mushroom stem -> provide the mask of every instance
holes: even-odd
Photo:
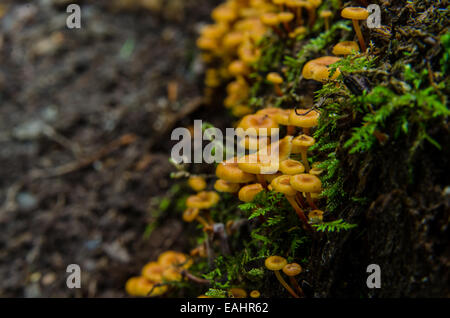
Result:
[[[290,281],[292,285],[298,292],[301,297],[304,297],[304,293],[302,289],[299,285],[296,279],[292,276],[290,277]]]
[[[314,25],[316,18],[316,8],[312,7],[309,11],[309,15],[308,24],[311,29]]]
[[[366,47],[364,39],[359,25],[359,21],[354,19],[352,19],[353,25],[359,41],[362,53],[366,51]]]
[[[267,183],[263,175],[261,174],[257,174],[256,176],[258,183],[259,183],[265,188],[267,188]]]
[[[312,230],[312,229],[303,211],[299,206],[295,200],[295,196],[287,196],[286,194],[286,197],[289,202],[296,212],[299,217],[303,222],[307,228],[308,230]]]
[[[295,134],[295,126],[291,125],[288,125],[287,128],[287,135],[292,136]]]
[[[305,167],[305,169],[306,173],[309,173],[310,169],[309,163],[307,157],[307,148],[303,147],[302,147],[301,151],[301,155],[303,164]]]
[[[283,24],[285,29],[286,29],[287,32],[291,32],[292,30],[289,24],[289,22],[284,22]]]
[[[306,194],[306,198],[308,203],[311,207],[311,208],[315,209],[319,209],[318,208],[312,199],[311,195],[308,191]]]
[[[304,128],[301,130],[303,130],[303,134],[308,135],[309,137],[310,133],[310,128],[306,127],[302,127]]]
[[[294,291],[287,283],[283,278],[280,273],[279,270],[276,270],[274,271],[275,275],[279,281],[282,285],[284,287],[285,287],[288,292],[295,298],[300,298]]]
[[[204,229],[208,230],[209,228],[210,230],[211,226],[203,217],[199,216],[197,216],[196,219],[200,224],[204,226]]]
[[[303,24],[302,11],[302,7],[298,7],[297,10],[296,14],[297,16],[297,22],[298,26],[302,26]]]
[[[274,84],[275,91],[277,95],[281,97],[282,95],[283,97],[283,93],[279,84]]]
[[[328,31],[330,27],[329,20],[329,19],[327,16],[324,20],[325,28],[326,31]]]
[[[302,196],[298,191],[296,194],[296,198],[299,203],[300,208],[301,207],[304,207],[305,206],[305,202]]]

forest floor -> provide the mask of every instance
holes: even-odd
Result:
[[[170,188],[169,174],[173,169],[168,161],[170,132],[173,127],[184,124],[183,117],[201,107],[201,69],[195,49],[195,41],[199,26],[207,21],[215,1],[201,0],[170,0],[158,13],[138,8],[130,10],[112,6],[110,1],[82,1],[82,29],[66,29],[67,14],[64,1],[42,1],[5,1],[9,7],[0,23],[0,297],[120,297],[125,295],[124,284],[129,277],[137,273],[142,266],[163,250],[182,246],[181,220],[168,219],[148,237],[144,235],[148,224],[152,221],[152,210],[161,195]],[[66,284],[66,267],[73,263],[82,266],[82,289],[67,289]]]

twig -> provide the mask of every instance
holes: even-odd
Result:
[[[185,277],[194,282],[200,284],[210,284],[210,281],[202,278],[200,278],[190,273],[185,269],[181,271],[181,274]]]
[[[55,177],[64,175],[78,170],[88,166],[107,155],[121,147],[127,145],[131,144],[137,140],[137,136],[133,134],[126,134],[118,139],[113,141],[109,144],[95,153],[91,155],[74,162],[67,163],[53,169],[48,172],[40,170],[32,172],[31,179],[46,178]]]

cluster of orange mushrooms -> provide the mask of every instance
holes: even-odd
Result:
[[[222,83],[227,82],[227,96],[224,102],[224,106],[230,109],[234,116],[239,117],[252,113],[253,109],[247,105],[252,82],[249,77],[261,56],[260,41],[269,32],[273,32],[283,38],[296,38],[307,33],[313,27],[318,15],[323,21],[325,30],[329,30],[333,12],[327,9],[317,10],[322,5],[322,0],[228,0],[213,10],[212,17],[215,23],[202,28],[200,36],[196,45],[203,51],[202,55],[203,59],[208,65],[212,65],[206,72],[205,84],[206,88],[205,94],[208,99],[214,95],[214,88],[219,87]],[[334,55],[340,56],[358,52],[360,47],[365,52],[366,46],[358,21],[367,20],[369,13],[365,8],[355,7],[347,7],[342,10],[341,14],[343,18],[352,20],[359,44],[353,41],[344,41],[335,45],[332,51]],[[303,70],[304,79],[312,79],[323,82],[330,79],[327,66],[338,61],[340,57],[332,56],[325,56],[307,63]],[[282,76],[276,72],[266,74],[266,81],[272,84],[277,95],[282,96],[283,92],[281,86],[284,81]],[[338,76],[340,72],[335,72],[332,79]]]
[[[308,151],[315,143],[312,132],[319,122],[320,112],[313,107],[286,109],[268,106],[255,112],[248,104],[251,86],[254,80],[250,76],[261,56],[260,42],[269,31],[283,38],[296,38],[307,33],[315,23],[318,16],[323,19],[325,31],[329,29],[333,13],[328,9],[319,10],[322,0],[227,0],[212,11],[212,17],[216,23],[204,27],[196,44],[202,51],[203,62],[211,66],[206,72],[205,84],[206,88],[205,97],[212,98],[216,88],[227,82],[227,96],[223,104],[237,117],[242,117],[236,126],[246,132],[240,140],[240,146],[248,151],[244,156],[231,158],[220,163],[216,168],[217,179],[214,184],[214,191],[208,189],[208,184],[202,176],[191,176],[187,183],[197,193],[188,197],[182,218],[186,222],[198,222],[206,233],[214,233],[216,224],[208,211],[220,201],[220,193],[234,193],[242,202],[251,202],[260,191],[275,191],[284,195],[297,215],[305,231],[312,232],[312,225],[323,221],[323,211],[317,206],[322,190],[322,183],[319,177],[323,172],[319,167],[319,162],[309,162]],[[341,10],[341,17],[352,20],[359,43],[348,41],[337,43],[332,51],[335,56],[323,56],[305,63],[302,72],[303,78],[323,82],[336,79],[340,75],[339,68],[330,78],[330,65],[340,60],[339,56],[343,56],[367,49],[358,22],[367,19],[369,13],[365,8],[348,7]],[[187,271],[189,262],[184,258],[185,265],[161,264],[159,259],[146,265],[140,277],[131,278],[127,284],[127,290],[131,295],[154,296],[165,292],[166,286],[157,284],[169,280],[182,279],[181,271]],[[303,291],[294,277],[303,271],[298,263],[288,263],[282,256],[269,256],[265,262],[266,268],[273,271],[284,288],[294,297],[304,297]],[[270,71],[265,77],[266,81],[272,84],[275,95],[282,96],[284,80],[280,73]],[[203,243],[191,251],[191,257],[208,257],[208,250]],[[228,291],[230,297],[247,297],[247,292],[239,288],[233,288]],[[224,226],[226,234],[232,234],[232,220]],[[153,266],[161,271],[157,276],[149,275]],[[260,297],[260,292],[255,290],[250,293],[250,297]],[[280,270],[289,277],[290,285],[283,279]],[[280,131],[284,133],[282,138],[272,138]],[[277,152],[276,159],[271,153],[275,148]],[[168,278],[169,269],[172,276]]]
[[[193,262],[191,258],[184,254],[179,252],[169,250],[164,252],[159,255],[157,261],[153,261],[146,264],[142,269],[141,276],[131,277],[127,282],[125,288],[127,293],[132,296],[160,296],[167,292],[169,283],[174,282],[181,281],[183,275]]]

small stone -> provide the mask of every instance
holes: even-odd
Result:
[[[34,209],[37,205],[38,201],[34,195],[28,192],[20,192],[17,196],[17,202],[20,208],[26,210],[30,210]]]

